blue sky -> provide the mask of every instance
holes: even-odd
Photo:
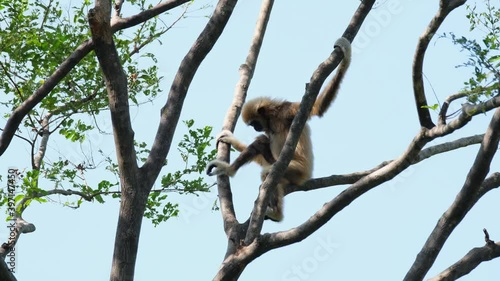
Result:
[[[391,181],[372,190],[346,208],[321,229],[300,243],[266,253],[248,266],[239,280],[401,280],[441,215],[448,207],[461,187],[479,146],[474,146],[431,158],[413,166]],[[412,91],[411,68],[416,42],[437,9],[438,1],[418,1],[388,0],[381,3],[368,17],[353,44],[353,61],[335,104],[323,118],[310,120],[315,156],[314,177],[348,173],[371,168],[402,153],[419,129]],[[87,204],[75,211],[57,204],[33,204],[23,216],[38,227],[35,233],[21,236],[19,244],[19,280],[105,280],[109,277],[119,202],[110,200],[105,205]],[[263,95],[299,101],[313,71],[330,54],[334,42],[343,32],[359,2],[318,0],[307,4],[302,1],[276,1],[254,78],[249,90],[249,98]],[[216,273],[227,248],[220,213],[210,210],[217,195],[215,191],[198,197],[170,195],[169,199],[181,205],[181,216],[154,228],[148,220],[144,220],[136,269],[136,280],[210,280]],[[238,4],[226,30],[195,76],[183,109],[181,120],[194,119],[199,126],[214,126],[214,137],[220,129],[238,78],[238,67],[245,59],[261,1],[242,0]],[[160,110],[180,61],[206,23],[209,9],[191,13],[162,38],[163,45],[151,48],[159,57],[158,65],[164,78],[164,94],[153,103],[131,109],[137,140],[152,143]],[[482,199],[449,238],[428,277],[432,277],[459,259],[472,248],[484,245],[483,228],[487,228],[493,240],[500,240],[498,219],[500,192],[494,189]],[[467,59],[448,39],[434,39],[429,46],[424,66],[428,102],[433,104],[460,90],[471,70],[456,67]],[[306,193],[295,193],[285,198],[285,220],[281,223],[266,222],[263,231],[268,232],[288,229],[301,223],[346,187],[338,186]],[[260,168],[253,164],[244,167],[231,182],[238,218],[242,222],[248,217],[256,197],[260,180]],[[438,143],[484,132],[492,115],[488,114],[476,116],[472,122],[455,134],[433,142]],[[27,167],[28,148],[13,144],[4,155],[0,170],[7,172],[7,166]],[[449,16],[439,31],[470,35],[463,6]],[[460,280],[496,280],[500,274],[500,260],[495,260],[481,265],[470,275]],[[249,144],[257,134],[239,121],[234,134]],[[173,147],[164,173],[177,170],[179,157]],[[94,144],[112,151],[112,136],[95,136]],[[179,124],[173,143],[177,143],[186,129]],[[52,153],[66,149],[64,141],[52,145]],[[172,21],[181,11],[175,10],[163,20]],[[198,5],[209,3],[215,5],[217,1],[197,1]],[[496,159],[491,171],[498,171],[499,163]],[[92,181],[98,182],[101,175],[97,173]],[[208,182],[215,182],[215,178],[207,178]]]

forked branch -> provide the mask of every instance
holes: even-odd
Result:
[[[429,281],[449,281],[456,280],[459,278],[468,274],[477,267],[480,263],[494,259],[500,257],[500,242],[495,243],[495,242],[489,239],[489,235],[486,229],[484,229],[485,235],[486,244],[482,247],[478,247],[471,250],[462,258],[457,262],[445,270],[435,277],[428,280]]]
[[[468,212],[474,205],[489,189],[484,187],[486,183],[485,179],[490,167],[492,159],[498,148],[498,144],[500,139],[500,109],[496,109],[489,126],[486,132],[475,160],[468,174],[464,184],[461,190],[452,204],[439,220],[437,224],[424,245],[406,276],[404,280],[422,280],[434,262],[448,237],[455,228],[462,220]]]

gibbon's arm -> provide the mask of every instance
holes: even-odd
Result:
[[[335,47],[340,47],[344,55],[344,57],[335,75],[327,85],[317,99],[315,103],[311,112],[311,116],[318,115],[316,116],[322,117],[336,97],[341,83],[350,64],[351,60],[351,44],[346,38],[342,37],[335,42]]]
[[[272,155],[270,148],[270,139],[265,135],[260,135],[248,146],[244,149],[231,165],[223,161],[218,160],[214,160],[208,163],[206,172],[209,176],[225,174],[223,175],[233,176],[238,170],[240,168],[251,161],[255,161],[262,166],[267,166],[272,164],[276,161]],[[226,134],[218,139],[221,141],[232,145],[235,141],[239,144],[244,145],[240,142],[229,132],[230,136]]]

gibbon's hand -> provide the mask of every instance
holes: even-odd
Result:
[[[207,166],[206,171],[207,175],[211,176],[218,175],[224,175],[233,176],[234,172],[231,167],[230,164],[223,161],[218,160],[214,160],[210,162],[209,162]]]
[[[216,139],[217,139],[217,147],[219,143],[220,142],[225,143],[231,145],[235,139],[236,139],[231,131],[227,130],[222,130],[218,135]]]

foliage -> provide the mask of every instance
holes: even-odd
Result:
[[[206,151],[210,146],[213,139],[211,135],[212,127],[206,126],[203,128],[193,129],[194,120],[183,121],[189,130],[187,134],[184,135],[183,139],[179,142],[178,149],[185,165],[184,169],[170,173],[162,177],[161,182],[161,189],[157,190],[153,190],[149,197],[145,217],[150,218],[155,226],[171,217],[178,215],[178,209],[176,204],[162,203],[168,196],[164,193],[173,191],[181,193],[195,194],[198,192],[208,192],[212,186],[207,184],[201,176],[193,178],[189,175],[196,174],[200,175],[203,173],[208,161],[215,158],[216,150]],[[193,164],[190,163],[190,157],[194,156],[195,160]]]
[[[87,56],[32,110],[24,120],[19,135],[31,145],[31,169],[25,168],[21,173],[23,177],[17,191],[16,202],[22,210],[33,201],[46,202],[52,195],[65,196],[64,206],[79,208],[84,201],[105,202],[105,197],[109,195],[114,198],[120,198],[118,164],[100,147],[96,148],[88,138],[108,134],[109,126],[99,125],[99,114],[108,110],[108,98],[99,66],[95,56]],[[44,83],[46,78],[57,70],[60,64],[82,44],[91,38],[86,15],[93,4],[89,1],[84,1],[78,6],[65,1],[66,8],[58,0],[38,1],[21,0],[17,1],[0,0],[0,71],[4,78],[0,84],[1,104],[8,113],[18,107]],[[115,32],[115,42],[124,69],[128,77],[128,92],[131,103],[136,106],[155,99],[161,92],[156,56],[146,48],[172,27],[166,25],[158,16],[133,28]],[[184,170],[169,173],[162,181],[162,188],[151,193],[146,216],[156,224],[178,214],[177,205],[166,201],[166,190],[190,194],[210,189],[201,177],[190,178],[195,173],[200,174],[209,159],[213,159],[214,151],[205,152],[213,138],[209,136],[212,128],[193,129],[194,120],[186,121],[189,131],[178,146],[185,166]],[[42,145],[43,139],[59,140],[61,135],[67,145],[90,143],[90,151],[97,149],[102,160],[96,162],[92,152],[81,161],[63,153],[55,156],[47,151],[47,145]],[[88,183],[89,173],[101,168],[100,163],[105,163],[105,168],[112,177],[107,179],[100,174],[97,183]],[[144,162],[149,151],[147,143],[136,141],[137,158],[140,163]],[[145,0],[129,1],[129,9],[143,11],[151,7],[151,2]],[[8,204],[7,194],[3,190],[0,194],[0,207]],[[192,157],[196,158],[195,165],[188,164]],[[11,115],[5,114],[4,119]]]
[[[461,66],[474,68],[472,77],[464,83],[468,96],[468,100],[473,103],[476,103],[496,95],[500,93],[500,7],[496,8],[492,5],[489,0],[484,1],[486,8],[484,12],[479,12],[475,3],[473,6],[467,5],[468,17],[470,24],[470,31],[478,31],[484,33],[480,40],[471,39],[470,37],[460,36],[450,33],[449,36],[454,44],[461,46],[461,48],[469,53],[469,60]]]

